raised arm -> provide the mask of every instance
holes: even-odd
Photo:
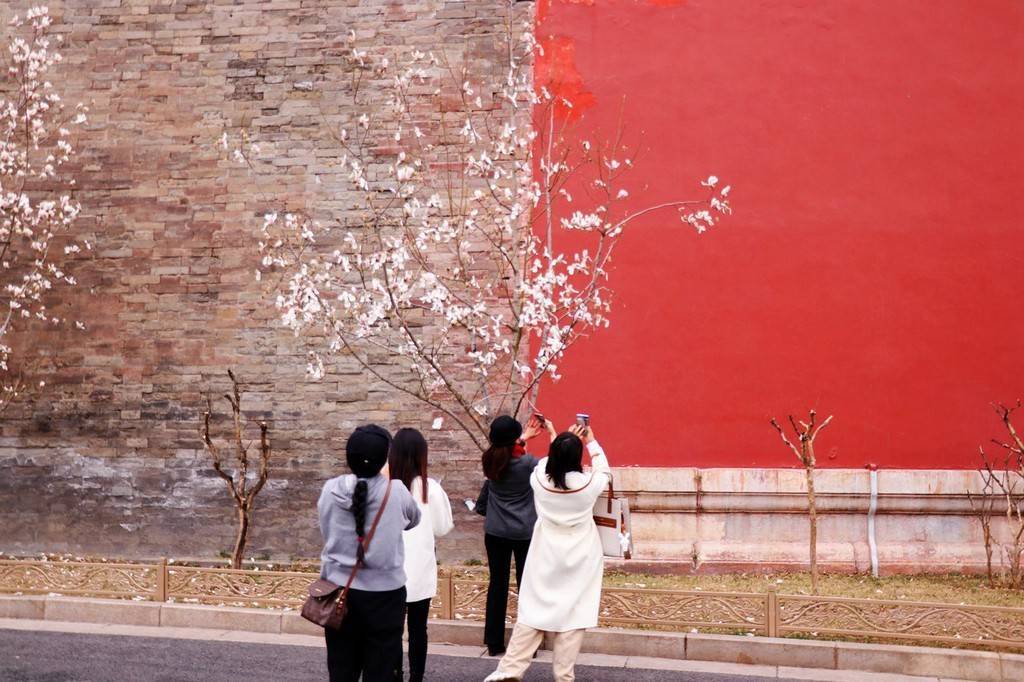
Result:
[[[434,535],[438,537],[444,536],[452,530],[454,526],[452,512],[448,496],[436,481],[430,480],[428,494],[428,511]]]
[[[592,475],[591,481],[587,489],[587,495],[595,500],[607,489],[612,476],[609,463],[603,449],[597,441],[592,428],[588,426],[574,426],[570,430],[582,439],[589,455]]]
[[[611,469],[605,453],[600,445],[596,440],[592,440],[587,445],[587,449],[591,459],[591,469],[595,476],[599,474],[604,474],[606,478],[610,480],[611,476]]]

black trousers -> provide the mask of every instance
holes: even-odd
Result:
[[[407,603],[408,652],[410,673],[409,682],[422,682],[424,678],[428,642],[427,629],[427,622],[432,599],[427,599]]]
[[[509,589],[509,581],[511,558],[515,556],[516,581],[519,586],[522,581],[522,574],[531,540],[513,540],[485,534],[485,544],[490,574],[487,597],[485,622],[484,643],[490,650],[505,650],[505,622]]]
[[[329,682],[357,682],[362,677],[363,682],[400,682],[402,678],[402,637],[406,605],[405,601],[406,591],[404,586],[396,590],[376,592],[351,589],[348,594],[348,611],[339,631],[325,628]]]

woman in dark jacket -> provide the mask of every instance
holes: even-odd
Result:
[[[505,621],[509,588],[509,575],[511,560],[515,557],[517,585],[522,583],[522,573],[537,516],[530,481],[530,477],[539,460],[526,452],[524,442],[540,434],[546,427],[553,438],[555,431],[550,422],[543,422],[537,417],[532,417],[525,433],[521,424],[511,416],[500,416],[491,423],[489,434],[489,446],[482,456],[482,467],[486,479],[475,506],[476,513],[485,516],[485,541],[489,570],[489,582],[486,606],[484,641],[490,655],[499,655],[505,652]]]

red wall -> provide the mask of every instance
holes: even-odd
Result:
[[[551,0],[540,12],[538,36],[559,41],[555,64],[540,64],[539,76],[552,69],[585,96],[583,124],[612,130],[624,96],[626,131],[644,150],[634,177],[635,195],[646,185],[645,203],[700,195],[695,181],[713,172],[732,185],[735,216],[701,237],[666,213],[636,225],[618,247],[612,281],[616,292],[611,328],[578,345],[563,364],[564,381],[543,387],[541,409],[565,422],[578,410],[588,411],[614,463],[656,466],[797,466],[767,421],[813,405],[836,418],[819,440],[821,466],[859,467],[871,461],[888,468],[969,468],[977,465],[977,446],[1000,432],[989,402],[1024,396],[1024,313],[1017,304],[1024,270],[1024,4],[1016,0],[702,0]]]

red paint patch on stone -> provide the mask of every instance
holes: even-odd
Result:
[[[535,14],[535,21],[539,24],[547,17],[550,11],[553,0],[537,0]],[[564,4],[581,5],[591,7],[595,5],[595,0],[560,0]]]
[[[566,36],[552,36],[541,40],[542,54],[538,55],[535,64],[535,82],[538,88],[543,87],[560,100],[569,100],[571,107],[560,101],[556,102],[556,115],[562,120],[573,120],[578,118],[585,109],[594,105],[596,100],[592,92],[586,88],[575,62],[575,42]]]
[[[551,0],[537,0],[535,15],[535,22],[538,24],[542,22],[547,16],[550,9]]]
[[[553,0],[537,0],[535,15],[535,20],[538,24],[544,21],[550,12]],[[666,8],[677,7],[684,4],[687,0],[634,0],[634,2],[643,1],[652,6]],[[597,0],[561,0],[562,4],[579,5],[589,7],[594,7]]]

